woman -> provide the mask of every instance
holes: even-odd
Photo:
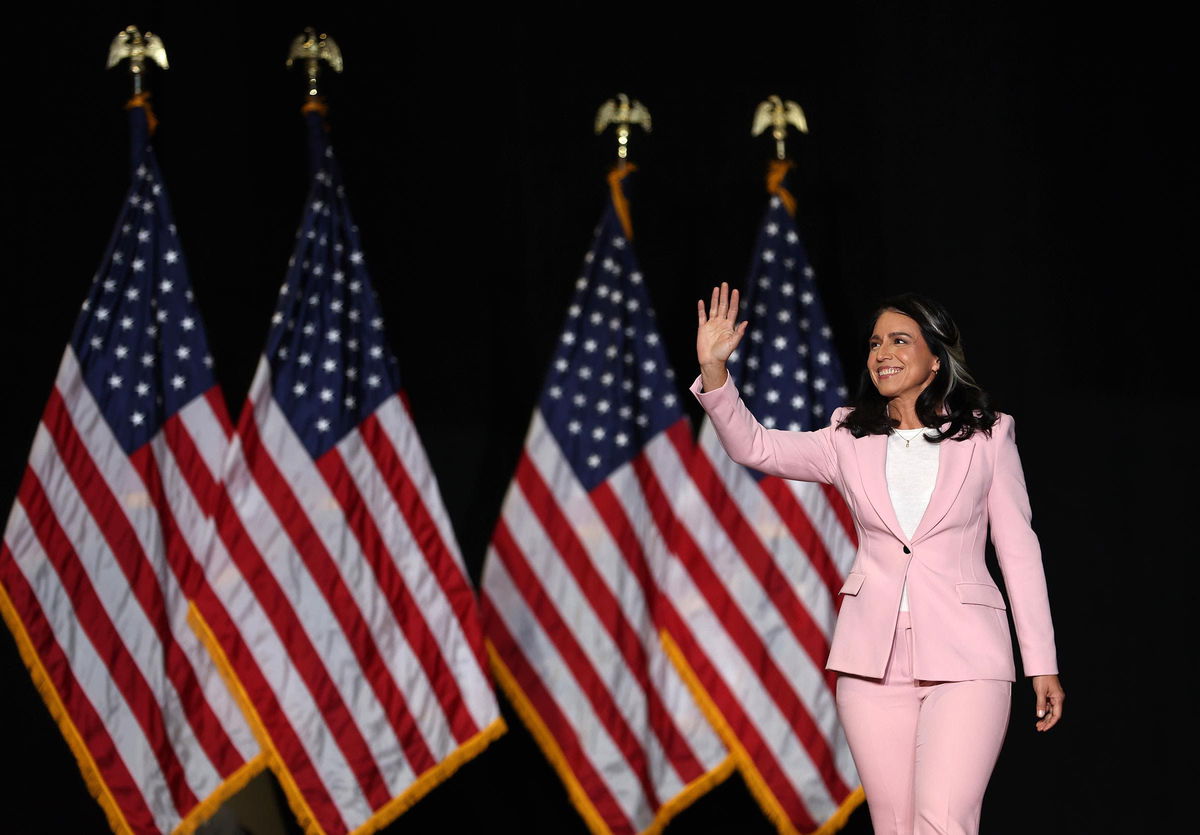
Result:
[[[856,557],[840,593],[841,605],[826,668],[837,672],[836,704],[862,782],[876,833],[977,833],[984,792],[1006,734],[1015,669],[1004,599],[985,567],[984,549],[989,527],[1012,607],[1024,668],[1037,697],[1037,731],[1050,730],[1062,716],[1064,694],[1058,678],[1052,625],[1039,544],[1030,526],[1030,512],[1011,416],[994,411],[966,368],[957,328],[941,305],[910,293],[883,304],[874,317],[863,380],[855,403],[835,410],[829,426],[809,433],[764,429],[744,406],[724,366],[747,330],[748,321],[736,324],[739,291],[715,287],[708,311],[700,300],[697,352],[702,372],[692,387],[732,460],[767,474],[835,485],[850,505],[858,538]]]

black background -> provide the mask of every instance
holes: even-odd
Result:
[[[620,90],[644,102],[654,115],[654,133],[632,139],[635,244],[681,385],[692,377],[694,304],[718,280],[742,281],[765,201],[761,180],[774,144],[748,132],[756,103],[774,92],[803,104],[813,133],[790,141],[799,219],[851,386],[864,359],[866,316],[881,296],[908,288],[934,295],[956,314],[976,377],[1015,418],[1053,609],[1067,715],[1050,734],[1036,734],[1029,682],[1018,681],[1008,739],[985,799],[983,832],[1178,832],[1188,780],[1171,765],[1183,753],[1193,697],[1179,682],[1191,665],[1181,643],[1193,620],[1184,566],[1197,554],[1185,509],[1193,395],[1195,247],[1195,77],[1189,23],[1156,12],[911,2],[900,5],[832,4],[837,10],[718,8],[660,20],[619,6],[480,16],[458,3],[437,7],[293,4],[269,13],[219,4],[109,3],[110,10],[46,3],[7,23],[7,153],[1,351],[5,436],[0,456],[0,505],[12,500],[55,369],[127,186],[126,70],[103,71],[109,40],[128,22],[163,36],[173,68],[149,76],[161,125],[155,141],[222,386],[235,417],[257,361],[306,190],[301,76],[282,67],[289,40],[310,22],[337,38],[347,61],[344,76],[326,78],[333,137],[409,400],[474,580],[580,265],[603,204],[614,142],[590,131],[597,106]],[[510,732],[386,831],[474,831],[505,825],[529,832],[584,832],[553,771],[505,703]],[[0,832],[104,832],[106,824],[9,639],[0,638],[8,777],[0,786]],[[736,774],[672,822],[669,833],[773,832]],[[852,816],[846,833],[871,832],[865,806]]]

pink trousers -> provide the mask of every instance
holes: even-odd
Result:
[[[863,786],[875,835],[974,835],[978,832],[983,796],[1007,731],[1012,682],[986,679],[948,682],[917,682],[912,677],[912,633],[909,612],[900,612],[889,661],[882,680],[839,673],[836,691],[837,709]]]

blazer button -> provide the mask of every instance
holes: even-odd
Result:
[[[903,552],[906,554],[910,554],[911,552],[908,546],[903,546]]]

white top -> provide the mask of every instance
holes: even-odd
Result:
[[[886,460],[886,478],[893,507],[900,525],[906,536],[911,539],[924,513],[935,485],[940,455],[940,444],[929,442],[923,439],[924,428],[902,430],[894,429],[888,440]],[[906,578],[900,605],[900,611],[908,611],[907,584]]]

